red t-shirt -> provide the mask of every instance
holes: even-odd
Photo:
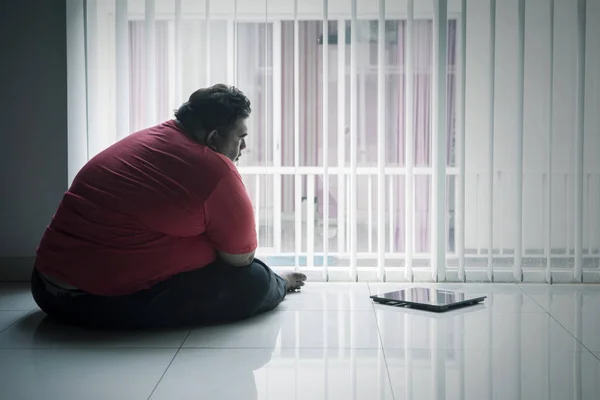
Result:
[[[83,167],[64,196],[57,211],[45,233],[38,248],[35,266],[41,272],[90,293],[107,296],[128,294],[145,289],[178,273],[198,269],[215,261],[218,250],[232,254],[243,254],[253,252],[257,246],[254,216],[251,202],[237,170],[231,160],[192,140],[184,134],[173,120],[133,134],[115,144],[96,156]]]

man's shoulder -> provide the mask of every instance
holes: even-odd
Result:
[[[206,166],[216,170],[221,170],[225,172],[232,171],[238,172],[235,166],[227,157],[213,151],[206,146],[198,143],[187,135],[177,124],[176,120],[169,120],[146,131],[138,132],[142,135],[156,136],[160,141],[164,142],[165,146],[172,148],[173,151],[180,153],[192,158],[189,162]]]
[[[187,135],[177,124],[175,120],[170,120],[163,123],[134,133],[130,135],[130,149],[136,151],[140,151],[144,153],[151,153],[152,158],[158,162],[170,164],[174,162],[185,169],[188,167],[198,171],[209,171],[213,174],[217,174],[221,173],[226,174],[230,171],[236,169],[232,162],[225,157],[211,150],[207,147],[198,143]]]
[[[167,121],[161,124],[136,132],[116,143],[88,162],[86,170],[103,173],[108,170],[116,172],[115,177],[128,176],[139,176],[141,180],[146,181],[148,177],[153,178],[144,184],[176,182],[188,188],[195,188],[202,191],[209,187],[213,187],[222,179],[231,176],[239,176],[236,168],[232,161],[188,137],[177,125],[174,121]]]
[[[226,176],[232,175],[239,176],[237,168],[231,160],[225,156],[219,153],[213,151],[207,148],[207,156],[206,161],[214,165],[215,169],[220,171]]]

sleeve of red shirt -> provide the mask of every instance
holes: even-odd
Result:
[[[256,229],[252,204],[241,178],[234,173],[221,179],[204,204],[206,223],[206,234],[209,240],[215,247],[219,251],[231,254],[247,254],[256,250],[257,244]]]

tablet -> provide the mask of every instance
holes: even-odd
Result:
[[[460,292],[452,291],[444,289],[426,288],[413,287],[396,291],[371,296],[372,300],[378,303],[394,306],[407,307],[437,312],[441,312],[460,307],[478,304],[484,300],[487,296],[470,295]]]

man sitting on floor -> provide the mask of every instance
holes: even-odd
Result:
[[[246,121],[251,111],[249,100],[238,89],[219,84],[209,88],[197,90],[175,113],[175,119],[130,135],[94,157],[81,169],[63,199],[39,246],[32,278],[32,294],[43,312],[68,322],[95,327],[118,328],[153,328],[226,322],[244,319],[277,307],[288,291],[300,289],[307,277],[296,272],[278,276],[265,264],[254,258],[257,241],[252,205],[235,165],[245,147]]]

